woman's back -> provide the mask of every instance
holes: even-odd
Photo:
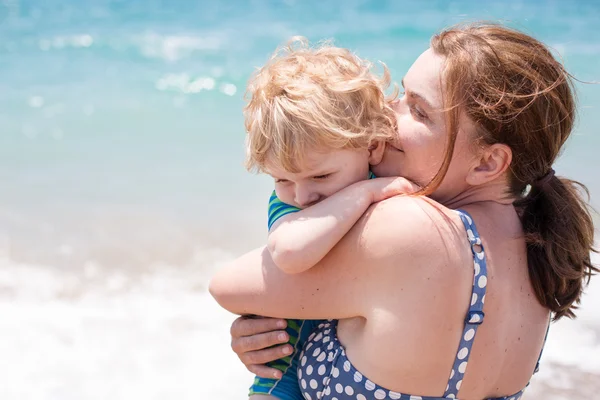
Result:
[[[366,316],[339,321],[338,335],[353,366],[372,381],[388,389],[425,396],[440,396],[445,391],[463,332],[465,319],[472,297],[474,262],[466,231],[458,214],[422,199],[394,198],[374,207],[371,213],[355,226],[354,231],[362,233],[363,246],[376,246],[371,241],[377,240],[382,249],[390,249],[382,265],[364,266],[375,270],[376,281],[364,287],[369,291]],[[484,319],[477,332],[459,396],[466,399],[492,397],[516,393],[525,387],[533,372],[542,347],[550,314],[536,299],[528,275],[524,240],[519,220],[512,206],[487,203],[465,208],[472,216],[482,239],[487,261],[487,277]],[[407,259],[394,258],[395,237],[410,229],[412,239],[395,243],[413,247],[416,254],[427,255],[421,259],[416,258],[407,266]],[[412,219],[423,222],[418,230],[402,227],[403,221],[394,216],[405,214],[397,208],[413,207]],[[351,244],[354,239],[351,231],[347,239]],[[373,231],[378,237],[370,237]]]

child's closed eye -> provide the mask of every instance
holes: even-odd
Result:
[[[325,174],[321,175],[313,176],[313,179],[318,180],[323,180],[328,178],[333,174]]]

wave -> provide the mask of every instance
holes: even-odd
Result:
[[[165,266],[145,273],[135,279],[113,271],[107,274],[94,265],[89,263],[82,268],[83,274],[77,276],[50,266],[17,263],[4,256],[0,259],[0,329],[2,335],[0,347],[4,362],[0,366],[0,390],[5,398],[52,399],[126,399],[143,397],[188,399],[207,398],[236,399],[245,395],[252,378],[230,349],[229,327],[235,316],[219,308],[206,291],[207,277],[231,256],[217,250],[205,252],[206,267],[196,271]],[[540,369],[526,393],[525,399],[540,398],[550,399],[591,398],[600,377],[600,321],[596,311],[600,304],[600,282],[594,282],[584,300],[579,320],[562,321],[552,326]]]
[[[202,91],[211,91],[217,87],[217,82],[215,78],[208,76],[194,78],[186,73],[182,73],[178,74],[166,74],[156,81],[155,88],[160,91],[174,91],[189,94],[198,93]],[[223,82],[219,84],[219,91],[225,95],[232,96],[237,93],[237,87],[235,84],[227,82]]]

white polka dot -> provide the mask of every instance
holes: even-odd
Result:
[[[308,342],[312,341],[312,340],[316,335],[316,333],[312,333],[309,337],[307,341],[310,341]]]
[[[324,377],[323,380],[323,385],[326,386],[327,386],[330,380],[330,378],[328,377]]]
[[[327,357],[328,362],[332,362],[333,361],[335,357],[335,353],[333,352],[329,352],[328,355],[328,359]]]
[[[354,381],[358,383],[362,381],[363,377],[361,373],[357,371],[354,374]]]
[[[471,306],[473,306],[477,301],[478,296],[477,293],[473,293],[472,295]]]
[[[328,386],[324,392],[324,394],[328,396],[329,394],[330,396],[331,391],[331,387]]]
[[[478,262],[475,261],[474,266],[474,272],[475,276],[478,276],[479,275],[481,270],[480,271],[480,266]]]
[[[307,393],[306,395],[305,393],[305,400],[312,400],[311,396]]]
[[[335,385],[336,392],[341,394],[343,391],[343,386],[339,383]]]
[[[307,386],[306,380],[302,379],[301,381],[301,385],[304,390],[305,388],[306,390]]]
[[[487,283],[487,277],[485,276],[481,276],[478,281],[478,285],[481,289],[482,288],[486,287]]]
[[[481,319],[479,314],[472,314],[470,319],[469,322],[470,323],[476,323],[480,321]]]
[[[344,363],[343,368],[346,372],[349,372],[351,368],[351,365],[349,361],[347,359]]]
[[[454,377],[455,373],[454,369],[452,369],[451,372],[450,379],[452,379]]]
[[[356,398],[358,400],[367,400],[367,399],[364,395],[360,394],[358,394]]]
[[[485,256],[485,255],[484,251],[483,251],[476,253],[477,258],[481,260],[483,260]]]
[[[347,385],[345,389],[345,393],[350,396],[354,394],[354,390],[351,386]]]
[[[323,337],[323,335],[324,334],[320,333],[314,338],[315,343],[316,342],[320,341]]]
[[[410,400],[422,400],[422,397],[420,396],[410,396]]]
[[[463,214],[469,225],[472,225],[473,223],[472,219],[468,216],[470,215],[464,214]]]
[[[467,364],[466,360],[465,362],[463,362],[459,365],[458,370],[461,374],[464,374],[466,370]]]
[[[375,384],[369,380],[367,379],[365,383],[365,388],[370,391],[371,391],[375,389]]]
[[[468,228],[467,233],[469,240],[473,240],[474,239],[474,235],[472,230],[470,228],[469,230]]]
[[[386,395],[386,393],[381,389],[377,389],[374,393],[374,397],[378,400],[380,400],[385,399]]]
[[[458,352],[457,358],[458,356],[458,359],[462,360],[467,357],[468,353],[468,348],[464,347]]]
[[[331,332],[331,329],[325,329],[323,333],[327,335]]]
[[[465,341],[471,341],[473,338],[475,334],[475,330],[472,328],[465,333],[464,338]]]
[[[332,371],[332,376],[335,378],[339,377],[339,373],[340,373],[339,369],[336,367],[334,367]]]
[[[445,390],[446,391],[448,391],[449,387],[449,384],[447,384],[447,386]]]
[[[301,366],[303,366],[304,367],[307,361],[307,357],[305,356],[303,356],[301,360]]]
[[[323,362],[325,359],[327,355],[325,352],[323,352],[317,357],[317,361],[319,362]]]
[[[309,384],[312,389],[316,389],[318,385],[317,381],[315,379],[311,379]]]
[[[390,399],[395,400],[397,400],[401,398],[401,394],[397,392],[391,391],[390,390],[389,395]]]
[[[326,343],[330,341],[332,339],[328,336],[327,336],[323,339],[323,343]]]
[[[328,345],[327,350],[332,350],[334,345],[334,343],[332,342]]]
[[[313,345],[313,343],[308,343],[305,348],[305,351],[309,350]]]
[[[460,390],[461,384],[462,384],[462,380],[461,380],[457,382],[456,385],[456,389],[459,390]]]
[[[313,352],[312,356],[315,357],[316,357],[320,354],[321,350],[318,346]]]
[[[325,365],[320,365],[318,369],[318,374],[320,375],[324,375],[326,371],[326,369]]]
[[[486,295],[485,294],[482,298],[482,301],[481,301],[483,305],[485,303],[485,299]]]
[[[447,398],[454,399],[455,399],[455,395],[453,394],[449,394],[447,397]]]
[[[312,365],[309,365],[306,369],[306,373],[307,375],[311,375],[313,371],[313,369]]]

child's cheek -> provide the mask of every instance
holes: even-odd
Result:
[[[286,204],[295,205],[294,184],[289,182],[284,184],[275,184],[275,190],[276,194],[279,199]]]

